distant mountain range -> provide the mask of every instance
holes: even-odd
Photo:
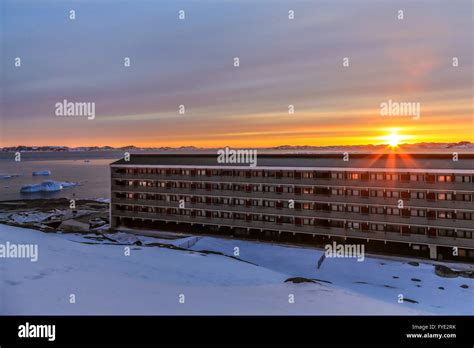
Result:
[[[218,148],[202,148],[193,146],[171,147],[139,147],[131,145],[121,147],[103,146],[70,147],[64,146],[28,146],[21,145],[17,146],[0,148],[1,152],[78,152],[101,151],[121,151],[125,150],[138,151],[198,151],[216,149]],[[385,150],[387,145],[370,145],[334,146],[316,146],[304,145],[298,146],[284,145],[273,147],[258,148],[259,150],[282,151],[338,151],[342,150],[363,151],[371,151]],[[455,143],[430,143],[401,144],[397,147],[402,151],[421,150],[439,150],[444,151],[452,149],[467,150],[474,150],[474,143],[466,141]]]
[[[186,150],[199,149],[192,146],[185,146],[177,148],[167,147],[138,147],[131,145],[121,147],[101,146],[70,147],[66,146],[28,146],[20,145],[18,146],[0,148],[0,151],[7,152],[70,152],[81,152],[94,151],[135,150],[139,151],[158,150],[162,151],[165,150],[177,150],[181,149]]]

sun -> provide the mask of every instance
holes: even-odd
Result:
[[[396,130],[393,130],[386,138],[389,146],[393,147],[397,147],[401,143],[402,137],[398,134]]]
[[[390,133],[379,138],[386,144],[393,148],[397,148],[402,142],[403,140],[407,138],[408,137],[403,136],[398,133],[398,129],[394,128],[392,128],[391,130],[390,128]]]

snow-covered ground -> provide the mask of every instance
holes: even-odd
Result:
[[[38,262],[32,262],[28,259],[0,258],[0,314],[230,314],[327,314],[473,314],[473,280],[464,278],[440,278],[434,274],[432,265],[421,264],[417,268],[398,261],[367,258],[361,264],[354,260],[326,259],[319,271],[314,269],[321,250],[206,237],[191,237],[173,241],[116,234],[103,241],[96,241],[80,235],[44,233],[38,231],[4,225],[0,225],[0,243],[37,244],[39,248]],[[285,283],[286,279],[299,276],[321,279],[333,283]],[[199,250],[213,250],[232,255],[236,246],[240,249],[240,260],[223,255],[199,252]],[[172,244],[182,248],[190,248],[195,250],[170,249],[162,246],[145,246],[150,243]],[[399,293],[420,303],[397,303]],[[460,288],[460,284],[469,284],[469,289]],[[75,295],[75,303],[70,303],[71,294]],[[125,248],[130,248],[130,256],[125,255]],[[419,278],[421,282],[410,281],[411,278]],[[139,242],[145,245],[124,245]],[[438,290],[437,286],[443,286],[446,290]],[[294,296],[294,303],[288,300]],[[384,287],[393,285],[395,289]]]
[[[198,240],[190,249],[195,250],[205,250],[220,251],[227,255],[233,255],[235,246],[239,248],[240,258],[252,262],[268,269],[289,275],[330,281],[336,287],[389,303],[397,303],[400,293],[404,297],[419,302],[406,306],[427,313],[450,315],[458,314],[467,315],[474,315],[474,279],[461,277],[453,278],[446,278],[435,275],[435,264],[445,264],[451,267],[466,270],[474,270],[474,265],[466,264],[455,264],[416,260],[419,266],[414,266],[398,258],[390,257],[366,257],[362,263],[353,258],[326,258],[318,270],[316,265],[324,250],[246,241],[223,239],[207,237]],[[468,288],[460,287],[467,284]]]

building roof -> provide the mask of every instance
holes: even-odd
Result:
[[[402,154],[349,153],[349,161],[343,161],[343,153],[283,153],[279,154],[271,153],[257,153],[257,165],[253,169],[273,167],[277,169],[298,168],[302,169],[331,168],[349,169],[354,168],[369,168],[402,169],[415,169],[424,170],[428,169],[461,170],[470,174],[474,174],[474,153],[460,153],[457,161],[453,161],[453,155],[449,153],[426,154],[428,153]],[[250,168],[249,163],[218,163],[218,153],[157,154],[131,154],[130,161],[125,161],[123,158],[111,164],[113,166],[148,166],[209,167]]]

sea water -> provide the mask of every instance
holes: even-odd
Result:
[[[22,159],[19,163],[14,161],[14,153],[0,153],[0,201],[11,200],[41,198],[74,198],[85,199],[110,198],[110,179],[109,164],[119,159],[123,153],[116,151],[104,152],[50,153],[33,152],[29,153],[22,153]],[[80,186],[69,187],[56,192],[20,193],[22,185],[38,184],[46,180],[77,182]],[[52,171],[50,176],[33,176],[32,172],[42,170]],[[4,175],[14,175],[10,178],[3,178]]]

